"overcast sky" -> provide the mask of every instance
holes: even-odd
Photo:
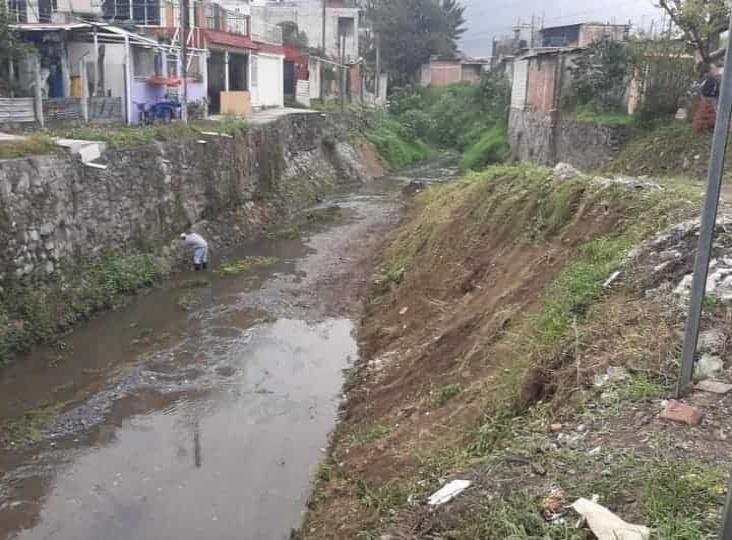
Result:
[[[490,56],[492,38],[510,34],[510,30],[519,17],[525,22],[531,22],[532,12],[539,19],[544,16],[545,26],[554,26],[579,22],[605,20],[623,23],[631,19],[636,27],[642,25],[648,30],[651,19],[656,19],[659,24],[663,16],[662,12],[654,7],[654,0],[462,0],[467,7],[466,16],[468,23],[468,30],[463,38],[461,46],[465,53],[474,56]]]

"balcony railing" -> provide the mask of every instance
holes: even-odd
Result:
[[[225,32],[245,36],[250,36],[250,20],[249,16],[230,11],[216,4],[212,4],[208,8],[205,23],[207,29]]]

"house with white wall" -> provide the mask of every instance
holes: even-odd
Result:
[[[277,25],[284,23],[295,23],[300,31],[306,34],[308,41],[308,46],[312,48],[322,48],[323,34],[323,18],[322,3],[318,0],[296,0],[286,1],[252,0],[249,8],[252,16],[253,34],[257,35],[260,31],[258,25],[262,24]],[[326,46],[325,55],[333,59],[340,59],[342,54],[347,63],[354,63],[360,58],[359,49],[360,10],[356,8],[344,7],[330,3],[326,7],[325,28]]]

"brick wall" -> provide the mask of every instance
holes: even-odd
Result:
[[[438,87],[442,87],[461,82],[462,76],[462,64],[458,61],[437,61],[431,63],[431,86]]]
[[[556,56],[541,56],[530,59],[528,71],[527,107],[534,111],[548,112],[556,108],[556,102],[555,98],[558,60]]]

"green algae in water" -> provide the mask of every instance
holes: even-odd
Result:
[[[277,263],[278,259],[274,257],[251,256],[245,258],[228,261],[222,264],[218,270],[219,273],[226,275],[233,275],[250,273],[256,270],[271,266]]]

